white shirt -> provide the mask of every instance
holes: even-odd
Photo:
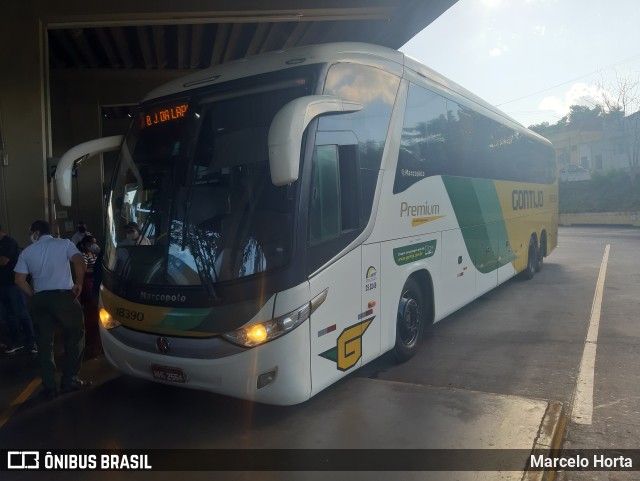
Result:
[[[150,240],[145,236],[145,237],[141,236],[137,236],[139,237],[135,239],[130,239],[128,238],[124,239],[118,243],[118,247],[128,246],[139,245],[143,245],[147,246],[151,244]]]
[[[76,231],[70,239],[74,246],[78,246],[76,245],[87,235],[91,236],[92,234],[88,231],[83,232],[85,233],[78,231]]]
[[[73,256],[80,253],[70,240],[54,238],[50,235],[42,235],[38,240],[24,249],[20,254],[14,272],[22,274],[32,274],[34,293],[49,290],[70,290],[73,286],[73,282],[69,263]]]

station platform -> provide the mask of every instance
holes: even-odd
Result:
[[[197,453],[194,466],[201,466],[203,458],[222,450],[240,450],[245,454],[253,449],[259,456],[272,449],[278,459],[300,459],[300,470],[290,468],[262,471],[250,465],[247,470],[221,471],[191,470],[184,473],[185,479],[263,480],[349,480],[386,481],[390,479],[451,481],[482,480],[552,480],[555,473],[525,469],[532,452],[560,448],[566,424],[565,407],[560,403],[511,396],[374,379],[351,375],[302,404],[288,407],[259,405],[207,393],[165,386],[120,376],[101,358],[86,362],[82,372],[95,383],[89,390],[64,395],[47,402],[37,398],[37,389],[13,411],[0,430],[0,449],[108,449],[177,450],[176,455]],[[82,472],[81,479],[100,480],[124,479],[175,480],[185,463],[183,459],[172,471],[130,472],[106,471]],[[8,472],[8,479],[37,479],[44,474],[50,479],[68,479],[69,472],[43,473]],[[326,465],[305,463],[311,455],[326,458]],[[3,396],[2,408],[6,414],[10,399]]]
[[[390,472],[331,473],[331,479],[404,480],[528,480],[553,480],[554,472],[525,469],[532,453],[560,449],[566,425],[565,409],[562,403],[518,397],[365,378],[352,377],[333,386],[306,403],[307,409],[297,410],[295,414],[264,432],[266,438],[252,437],[249,447],[264,447],[268,441],[275,448],[340,449],[355,450],[358,455],[354,463],[358,465],[361,456],[380,456],[371,466],[395,471],[405,461],[408,470],[390,476]],[[282,473],[277,477],[265,479],[315,480],[326,479],[326,473]],[[248,447],[246,439],[235,439],[235,447]],[[386,456],[398,456],[398,460],[389,460]],[[423,466],[429,466],[429,471],[419,471]],[[394,450],[390,455],[384,450]]]

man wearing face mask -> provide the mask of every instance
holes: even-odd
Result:
[[[91,236],[92,234],[87,229],[86,223],[83,221],[79,221],[78,225],[77,230],[70,239],[73,244],[76,245],[87,235]]]
[[[56,367],[54,359],[54,336],[57,323],[62,325],[64,338],[65,360],[60,383],[60,391],[67,392],[87,388],[92,383],[78,378],[85,344],[85,332],[83,312],[77,297],[81,294],[85,271],[84,258],[70,240],[53,238],[49,223],[38,219],[30,227],[32,244],[20,253],[15,269],[15,282],[26,295],[33,298],[34,314],[33,319],[37,328],[38,360],[45,397],[49,399],[57,396]],[[27,277],[30,273],[33,280],[33,289],[27,281]],[[73,265],[75,276],[75,283],[71,274],[70,261]]]
[[[130,222],[125,225],[126,234],[126,238],[118,243],[118,247],[124,246],[139,245],[151,245],[150,240],[146,236],[142,236],[139,226],[136,222]]]

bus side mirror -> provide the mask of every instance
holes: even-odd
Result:
[[[362,104],[341,99],[333,96],[319,95],[312,95],[298,98],[288,103],[277,112],[270,126],[268,137],[270,171],[272,183],[277,186],[287,185],[297,180],[299,175],[300,149],[301,149],[303,132],[310,122],[317,116],[328,113],[346,113],[358,111],[364,108]]]
[[[79,160],[83,160],[99,153],[116,150],[122,145],[123,135],[117,135],[88,141],[73,147],[63,154],[58,163],[55,175],[57,191],[61,205],[70,207],[72,199],[72,172],[75,162]]]

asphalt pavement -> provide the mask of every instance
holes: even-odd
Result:
[[[561,227],[560,244],[531,282],[514,278],[437,324],[422,344],[419,353],[407,363],[398,364],[386,354],[302,405],[288,407],[262,406],[202,392],[174,388],[124,377],[111,369],[102,357],[85,362],[82,375],[95,381],[90,390],[64,395],[48,403],[39,397],[35,359],[25,354],[0,358],[0,449],[129,449],[185,449],[213,455],[220,449],[251,450],[275,450],[273,455],[289,459],[310,452],[326,456],[328,464],[321,471],[295,470],[298,464],[281,471],[241,470],[219,473],[188,471],[184,479],[461,479],[558,479],[563,480],[638,479],[634,471],[526,470],[533,450],[550,448],[622,450],[640,448],[638,371],[640,230],[620,227]],[[590,424],[576,423],[572,418],[578,383],[585,375],[584,359],[586,346],[595,354]],[[124,479],[127,473],[116,471],[65,473],[10,471],[1,476],[8,479]],[[609,254],[602,294],[598,341],[586,343],[605,249],[608,244]],[[344,460],[331,450],[345,450],[359,457],[358,471],[344,470]],[[131,479],[174,479],[177,472],[131,472]],[[422,471],[424,463],[437,460],[442,471]]]

